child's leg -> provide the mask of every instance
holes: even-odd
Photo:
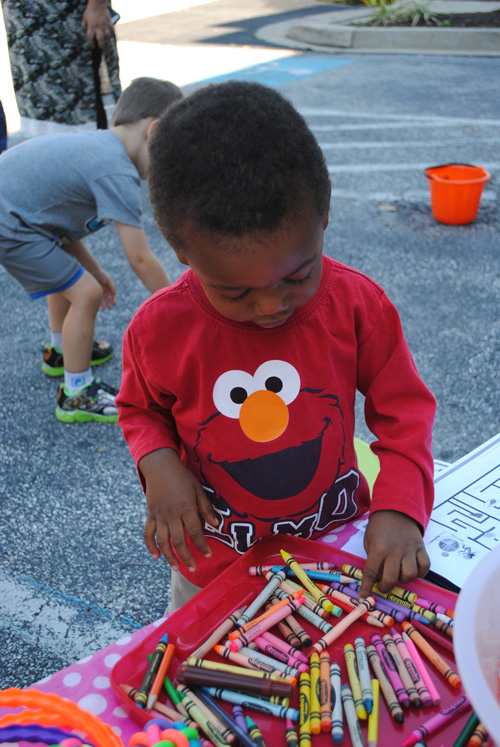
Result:
[[[171,573],[171,600],[165,611],[164,615],[170,614],[181,607],[198,593],[201,589],[192,583],[179,572],[177,571]]]
[[[62,355],[63,347],[63,337],[62,332],[65,319],[70,307],[70,302],[61,291],[47,296],[47,303],[49,315],[50,333],[50,343],[44,345],[44,362],[41,369],[49,376],[62,376],[64,372],[65,360]],[[98,366],[112,358],[114,353],[113,346],[106,340],[93,340],[91,355],[91,366]]]
[[[53,293],[47,296],[47,304],[49,316],[49,322],[51,335],[61,335],[64,320],[69,309],[69,301],[63,296],[61,292]],[[62,341],[60,346],[56,346],[62,349]]]
[[[64,367],[67,372],[75,373],[87,371],[90,367],[95,321],[102,294],[101,286],[86,270],[77,281],[67,289],[50,295],[48,300],[51,325],[52,329],[52,312],[54,316],[54,323],[61,323],[62,336],[64,355]]]

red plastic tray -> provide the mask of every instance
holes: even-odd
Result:
[[[281,535],[260,541],[184,606],[173,614],[137,646],[133,648],[118,661],[111,673],[111,683],[117,697],[129,715],[142,727],[150,717],[126,696],[118,685],[122,683],[139,688],[147,667],[147,655],[153,651],[159,639],[167,632],[176,649],[168,674],[171,680],[175,679],[176,668],[226,619],[237,609],[250,602],[266,583],[265,578],[249,576],[248,567],[256,565],[282,564],[280,549],[284,549],[300,562],[329,561],[340,567],[344,562],[362,567],[363,562],[357,557],[322,543]],[[443,707],[454,701],[464,692],[449,685],[427,660],[426,665],[442,697],[442,705],[426,708],[405,710],[405,723],[399,726],[391,717],[381,693],[379,713],[379,746],[388,747],[400,745],[412,730],[426,721]],[[348,628],[328,650],[332,661],[337,661],[341,667],[342,682],[348,682],[343,651],[345,643],[353,643],[356,636],[362,635],[368,643],[371,632],[388,633],[388,629],[377,628],[359,620]],[[284,720],[254,710],[244,710],[258,724],[268,747],[286,747]],[[468,710],[426,740],[429,747],[451,747],[470,715]],[[455,607],[457,595],[421,580],[416,580],[406,587],[450,609]],[[313,736],[313,747],[325,747],[332,744],[331,734],[325,733]],[[323,635],[320,631],[299,616],[299,620],[315,642]],[[456,670],[454,659],[446,648],[433,644],[442,657]],[[344,747],[352,746],[344,718]],[[298,686],[289,706],[299,709]],[[360,722],[364,738],[367,742],[367,722]],[[172,707],[163,690],[159,700]],[[230,704],[219,701],[230,714]],[[209,658],[220,661],[214,652]]]

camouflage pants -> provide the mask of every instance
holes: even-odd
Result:
[[[82,16],[86,6],[86,0],[3,0],[3,8],[14,87],[19,110],[22,117],[68,125],[80,125],[96,122],[96,91],[91,50],[81,24]],[[119,68],[116,40],[112,38],[108,42],[103,52],[109,78],[111,91],[116,101],[120,93]]]

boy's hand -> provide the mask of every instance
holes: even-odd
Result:
[[[359,597],[365,599],[370,593],[375,582],[382,592],[389,592],[395,585],[408,583],[417,577],[424,577],[430,567],[430,562],[418,524],[410,517],[400,512],[388,510],[381,510],[373,513],[370,517],[365,534],[364,542],[367,558],[364,568]]]
[[[93,275],[102,287],[102,299],[100,305],[101,309],[107,308],[110,309],[116,304],[116,297],[117,291],[116,286],[110,275],[104,270],[101,269]]]
[[[206,557],[211,557],[212,553],[204,535],[202,522],[199,515],[212,526],[217,526],[219,522],[214,510],[200,483],[184,465],[175,450],[170,448],[162,448],[148,454],[140,460],[139,467],[145,480],[148,514],[144,527],[143,534],[146,545],[153,557],[158,558],[163,555],[174,571],[179,569],[179,559],[184,562],[190,571],[195,571],[196,565],[186,541],[186,532],[199,551]]]

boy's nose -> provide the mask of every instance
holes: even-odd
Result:
[[[289,300],[287,294],[282,290],[284,289],[277,287],[279,288],[271,288],[258,291],[254,291],[254,309],[257,314],[261,316],[269,316],[279,313],[288,309],[289,305]]]

